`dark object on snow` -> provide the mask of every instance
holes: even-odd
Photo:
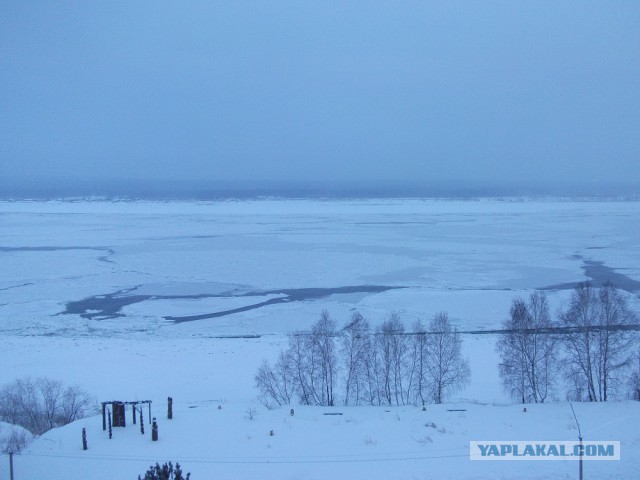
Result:
[[[161,467],[157,462],[155,466],[150,466],[144,477],[138,476],[138,480],[190,480],[190,473],[187,473],[186,478],[182,473],[179,463],[176,463],[175,470],[171,462],[166,463]]]
[[[274,430],[270,430],[270,431],[269,435],[272,436],[276,435],[274,434]]]
[[[447,409],[447,411],[452,412],[466,412],[466,409]]]
[[[140,428],[141,434],[145,435],[144,434],[144,425],[143,412],[141,408],[140,413]]]
[[[85,452],[88,448],[87,443],[86,431],[86,428],[83,428],[82,431],[82,440],[83,450],[85,450]]]
[[[108,414],[108,423],[109,439],[113,438],[112,437],[112,423],[111,412],[107,412]]]
[[[114,401],[112,404],[113,417],[113,421],[112,426],[115,427],[126,427],[125,412],[125,403],[118,401]]]
[[[146,400],[142,401],[109,401],[101,403],[102,408],[103,430],[106,430],[106,419],[107,405],[111,405],[113,421],[112,427],[126,427],[126,405],[131,405],[133,410],[132,409],[133,424],[136,424],[136,410],[140,412],[142,420],[142,406],[138,407],[147,403],[148,407],[149,418],[151,419],[151,400]]]
[[[293,416],[294,416],[294,409],[292,409],[294,408],[290,409],[290,415]]]
[[[173,417],[173,410],[172,406],[173,400],[172,402],[172,397],[168,397],[168,408],[167,417],[168,419],[172,419]]]
[[[156,419],[154,416],[152,423],[152,441],[158,441],[158,428],[156,420]]]
[[[328,416],[335,416],[333,415],[340,416],[344,414],[340,412],[339,412],[325,412],[327,413],[323,413],[323,415]]]

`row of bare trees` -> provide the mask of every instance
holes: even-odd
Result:
[[[65,387],[60,381],[47,378],[38,378],[34,379],[26,377],[14,381],[0,388],[0,421],[22,426],[35,435],[39,435],[53,428],[65,425],[85,416],[92,411],[94,401],[86,392],[76,386]]]
[[[392,405],[423,404],[427,402],[442,403],[446,396],[465,385],[470,377],[468,363],[462,357],[460,336],[452,327],[446,313],[436,314],[427,329],[419,320],[408,333],[399,316],[394,314],[373,331],[365,318],[356,312],[340,331],[327,311],[323,311],[320,318],[310,332],[299,332],[288,335],[288,349],[280,351],[278,361],[272,366],[265,360],[255,376],[256,385],[264,402],[268,404],[286,405],[296,401],[305,405]]]
[[[500,375],[505,389],[517,400],[523,402],[544,402],[557,386],[557,378],[560,373],[568,380],[569,389],[567,398],[579,401],[606,401],[614,396],[623,396],[629,377],[636,396],[640,399],[640,380],[634,381],[636,377],[640,378],[640,365],[635,373],[631,371],[637,338],[630,328],[637,321],[620,292],[610,282],[599,288],[595,288],[588,283],[581,283],[574,289],[567,309],[561,310],[555,323],[551,318],[547,298],[543,292],[533,292],[527,302],[519,297],[513,301],[509,318],[502,324],[505,332],[498,341],[497,348],[501,358]]]

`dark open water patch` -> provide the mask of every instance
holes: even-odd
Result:
[[[367,293],[378,293],[407,287],[389,286],[363,285],[331,288],[309,288],[254,291],[242,293],[226,292],[214,294],[174,295],[152,295],[132,294],[138,287],[120,290],[113,293],[89,297],[81,300],[68,302],[65,310],[59,314],[76,314],[87,319],[112,319],[126,316],[120,311],[126,306],[147,301],[181,299],[194,300],[206,298],[224,298],[261,297],[273,295],[282,295],[278,298],[273,298],[234,309],[189,316],[166,316],[165,319],[178,323],[205,319],[216,318],[260,308],[264,306],[321,299],[340,294]]]
[[[49,252],[60,251],[81,250],[85,250],[101,252],[106,252],[106,255],[98,257],[98,260],[110,263],[114,263],[108,258],[116,253],[114,250],[108,247],[73,246],[49,246],[27,247],[4,247],[0,246],[0,252]]]
[[[640,281],[638,281],[618,272],[614,269],[605,265],[603,261],[583,260],[582,268],[592,284],[596,287],[600,287],[606,283],[609,282],[619,289],[636,294],[640,293]],[[575,288],[582,282],[570,282],[544,287],[541,290],[570,290]]]

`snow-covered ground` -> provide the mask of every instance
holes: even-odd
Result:
[[[275,359],[289,332],[308,329],[325,307],[341,325],[357,309],[375,326],[396,310],[407,325],[444,310],[461,331],[492,330],[507,316],[513,298],[547,286],[553,313],[571,295],[567,285],[588,279],[586,265],[601,266],[590,271],[629,281],[628,302],[638,313],[640,303],[634,282],[640,281],[640,202],[368,200],[354,201],[262,201],[214,202],[0,202],[0,331],[2,335],[0,385],[24,375],[46,376],[82,386],[100,400],[152,399],[161,423],[161,442],[154,444],[131,429],[118,430],[110,442],[103,434],[99,417],[88,419],[45,434],[15,461],[18,478],[112,478],[135,478],[153,461],[180,460],[196,480],[204,478],[477,478],[574,478],[578,468],[571,462],[488,462],[469,462],[469,440],[572,440],[576,436],[569,407],[563,402],[540,406],[510,406],[498,382],[494,335],[465,334],[463,350],[471,365],[472,382],[447,405],[397,409],[363,408],[340,409],[342,416],[324,416],[325,409],[297,408],[293,418],[287,409],[268,411],[257,403],[258,415],[253,421],[244,418],[255,397],[253,376],[262,359]],[[589,439],[622,441],[621,462],[588,462],[594,478],[635,478],[640,450],[638,404],[624,402],[605,405],[577,405],[577,412]],[[168,395],[176,399],[177,419],[167,422],[162,409]],[[88,428],[90,451],[80,451],[80,429]],[[176,323],[166,318],[195,316],[212,317]],[[361,287],[402,287],[373,292]],[[6,472],[6,457],[1,457],[0,476]],[[108,468],[117,468],[117,476],[108,477]],[[459,407],[467,412],[447,412]]]
[[[417,407],[378,408],[343,408],[295,407],[292,417],[288,407],[270,411],[258,406],[252,421],[248,412],[250,404],[207,402],[186,402],[177,396],[173,420],[166,420],[166,401],[157,406],[159,442],[152,442],[148,423],[143,436],[128,415],[126,428],[114,428],[112,440],[103,430],[100,417],[89,418],[46,433],[24,453],[15,457],[16,479],[52,478],[105,480],[134,479],[157,461],[179,461],[194,479],[372,479],[430,479],[453,478],[514,479],[525,478],[572,479],[578,476],[578,461],[470,461],[468,443],[472,440],[577,440],[577,431],[570,407],[565,403],[527,406],[526,414],[522,405],[502,406],[467,404],[429,405],[425,411]],[[621,461],[584,461],[585,478],[636,478],[640,470],[638,422],[640,403],[628,401],[614,405],[580,404],[575,406],[582,432],[590,438],[621,441]],[[88,451],[82,451],[81,430],[87,428]],[[6,457],[0,471],[6,472]]]

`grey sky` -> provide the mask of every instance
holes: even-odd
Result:
[[[398,184],[527,185],[617,184],[638,188],[640,182],[640,1],[376,2],[237,1],[169,2],[4,2],[0,3],[0,162],[2,176],[16,182],[31,178],[186,180],[259,183],[277,181],[370,184],[385,182]]]

